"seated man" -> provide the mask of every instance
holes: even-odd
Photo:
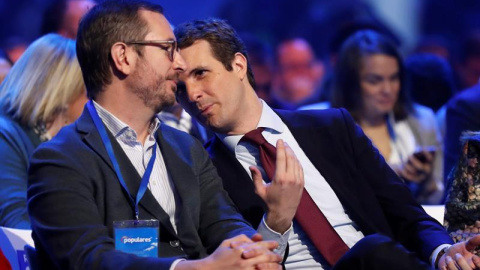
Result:
[[[333,109],[321,111],[274,111],[264,102],[258,98],[253,88],[255,84],[245,47],[234,30],[224,21],[215,19],[189,21],[174,29],[187,68],[180,78],[186,85],[186,91],[177,91],[177,99],[187,112],[216,133],[214,139],[207,145],[207,149],[223,180],[225,188],[245,218],[253,224],[260,223],[264,212],[284,213],[284,218],[295,220],[289,240],[289,254],[285,265],[287,269],[358,269],[429,269],[427,262],[442,269],[456,269],[457,265],[463,269],[480,267],[480,259],[469,252],[480,243],[480,235],[468,241],[455,244],[440,224],[432,218],[416,203],[409,190],[390,168],[349,114],[344,109]],[[293,169],[293,174],[305,174],[305,189],[295,181],[286,181],[277,178],[282,172],[298,166],[293,160],[297,157],[304,171]],[[295,213],[297,197],[302,197]],[[277,218],[266,215],[271,221]],[[292,161],[284,164],[285,159]]]
[[[90,100],[78,121],[61,130],[57,136],[40,147],[33,155],[29,174],[28,207],[40,269],[251,269],[255,267],[278,269],[282,257],[272,252],[279,244],[274,241],[263,241],[240,215],[222,188],[221,181],[201,144],[189,135],[161,124],[155,116],[161,109],[174,103],[178,74],[184,71],[185,63],[177,50],[175,38],[169,23],[164,16],[160,6],[145,2],[111,0],[104,2],[91,9],[81,22],[77,38],[77,53]],[[258,229],[269,232],[265,224]]]

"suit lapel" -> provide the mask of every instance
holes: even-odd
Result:
[[[117,180],[116,174],[109,156],[98,132],[88,111],[85,106],[85,108],[82,115],[77,122],[77,130],[80,132],[85,134],[84,139],[85,143],[102,158],[111,170]],[[109,130],[105,127],[113,148],[115,156],[119,165],[121,172],[129,192],[135,200],[141,180],[141,178],[136,170],[133,166],[123,150]],[[146,211],[155,218],[159,220],[166,229],[174,236],[175,232],[170,222],[168,215],[160,206],[149,189],[148,188],[139,203],[140,210],[140,218],[142,218],[142,212]],[[124,195],[128,198],[127,192],[122,188]]]
[[[86,105],[82,114],[76,123],[76,127],[79,132],[84,134],[83,141],[95,152],[99,155],[110,168],[114,174],[114,169],[111,162],[105,147],[100,136],[86,107]]]
[[[190,151],[190,147],[188,146],[188,142],[183,142],[180,149],[179,141],[174,132],[171,132],[171,128],[161,125],[157,134],[157,140],[163,156],[167,170],[175,188],[177,220],[176,224],[178,236],[182,243],[182,248],[189,254],[195,254],[199,252],[198,248],[200,240],[197,232],[200,225],[200,207],[199,203],[201,199],[199,195],[197,178],[193,173],[191,162],[181,158],[179,153],[183,151]]]
[[[255,188],[253,182],[248,174],[240,163],[236,158],[234,154],[230,152],[217,136],[214,136],[213,140],[207,149],[210,154],[211,158],[223,180],[224,189],[228,192],[232,200],[237,206],[245,219],[249,220],[249,221],[255,229],[260,222],[267,208],[264,202],[255,192]]]
[[[333,190],[351,219],[355,221],[357,224],[362,225],[362,231],[367,232],[373,230],[370,226],[371,223],[360,214],[365,212],[359,208],[362,204],[361,199],[357,194],[353,192],[355,189],[345,187],[355,186],[356,182],[349,169],[354,164],[345,164],[345,159],[339,158],[339,149],[341,149],[341,145],[336,145],[339,141],[333,137],[335,133],[324,128],[305,121],[303,117],[296,117],[295,113],[280,111],[276,111],[292,133],[295,139],[308,158],[324,178]]]

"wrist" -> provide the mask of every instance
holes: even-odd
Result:
[[[266,214],[265,218],[265,222],[268,227],[272,230],[278,233],[283,234],[291,227],[292,219],[286,218],[271,211],[270,211]]]
[[[442,256],[446,253],[449,247],[444,247],[444,248],[440,250],[436,257],[434,264],[434,268],[437,269],[438,269],[438,265]]]
[[[204,258],[200,260],[187,260],[181,261],[175,266],[174,270],[195,270],[208,269]]]

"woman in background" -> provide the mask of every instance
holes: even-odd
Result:
[[[83,107],[87,100],[85,88],[80,68],[76,57],[75,42],[55,34],[48,34],[33,42],[21,57],[14,65],[0,86],[0,226],[24,229],[30,229],[30,223],[26,208],[27,174],[29,158],[36,147],[42,142],[50,139],[65,125],[73,122],[81,114]]]
[[[412,191],[418,202],[434,204],[441,202],[443,191],[442,164],[443,155],[441,139],[433,111],[426,107],[410,102],[405,88],[403,63],[395,44],[385,36],[371,30],[357,31],[343,43],[336,66],[330,103],[316,104],[303,107],[302,109],[317,109],[329,107],[343,107],[348,110],[388,163],[405,181]]]

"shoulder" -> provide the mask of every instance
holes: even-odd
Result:
[[[19,129],[18,128],[20,125],[15,121],[9,117],[3,114],[0,114],[0,133],[8,133],[12,134],[13,133],[17,133]]]
[[[408,115],[407,120],[410,126],[418,130],[431,130],[429,129],[435,130],[437,126],[437,124],[435,114],[432,109],[422,105],[418,104],[413,104],[413,112]]]
[[[480,102],[480,84],[477,84],[477,85],[462,91],[452,98],[447,104],[447,108],[449,109],[453,108],[457,108],[461,109],[467,107],[475,106],[478,110],[478,105]]]
[[[331,107],[330,102],[318,102],[320,103],[316,103],[303,106],[299,107],[298,110],[312,110],[327,109]]]
[[[425,119],[425,118],[430,120],[435,118],[435,114],[431,108],[415,103],[413,105],[413,112],[412,116],[418,118]]]
[[[42,143],[35,149],[33,156],[34,158],[42,156],[43,157],[55,156],[59,155],[63,158],[68,156],[72,156],[72,153],[78,154],[82,152],[81,148],[86,148],[84,143],[81,138],[79,134],[76,130],[74,124],[70,124],[62,128],[52,139]]]
[[[0,136],[2,140],[11,142],[15,142],[32,144],[32,148],[34,146],[30,140],[26,131],[18,122],[12,119],[8,116],[1,114],[0,117]]]
[[[300,110],[294,111],[278,110],[274,110],[287,125],[296,126],[307,126],[326,127],[330,127],[341,124],[343,125],[346,122],[350,123],[354,123],[353,119],[346,109],[340,108],[329,108],[331,109],[317,110]]]

